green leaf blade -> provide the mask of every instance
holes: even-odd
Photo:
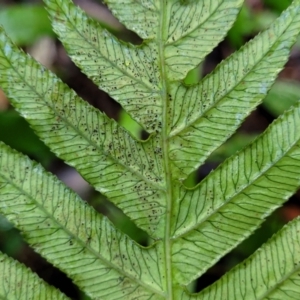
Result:
[[[164,204],[161,200],[163,191],[162,163],[160,154],[154,153],[153,149],[157,149],[157,139],[153,136],[147,143],[135,140],[129,133],[112,120],[83,101],[54,75],[45,69],[28,56],[16,49],[3,34],[1,36],[4,50],[0,51],[0,65],[3,75],[0,80],[2,87],[6,89],[15,106],[28,121],[40,137],[50,148],[53,152],[72,166],[76,167],[84,178],[123,210],[137,224],[151,235],[156,236],[162,236],[160,224],[164,211]]]
[[[114,15],[129,29],[137,33],[141,38],[146,39],[152,39],[156,36],[159,24],[159,20],[160,2],[156,0],[105,0],[104,2],[106,3]]]
[[[223,142],[229,138],[240,125],[245,118],[264,98],[275,80],[277,75],[284,65],[288,57],[290,49],[300,31],[300,8],[299,1],[295,1],[286,12],[284,12],[270,28],[256,37],[237,52],[222,62],[211,74],[204,78],[200,84],[189,87],[176,83],[171,88],[172,93],[171,112],[172,124],[170,124],[170,157],[174,165],[174,176],[183,180],[194,170],[198,168],[207,158],[211,152],[218,148]]]
[[[299,169],[300,165],[299,156],[300,134],[298,129],[300,125],[300,101],[296,106],[274,122],[267,131],[252,143],[248,148],[227,160],[193,190],[186,190],[182,189],[178,191],[176,212],[178,216],[174,223],[173,261],[176,272],[177,281],[188,283],[206,271],[215,262],[252,233],[270,213],[283,204],[296,190],[300,183]],[[189,257],[189,268],[186,267],[187,263],[182,257]]]
[[[136,244],[123,234],[117,231],[107,219],[103,218],[87,205],[53,176],[45,172],[41,167],[27,159],[0,142],[0,192],[2,205],[0,210],[17,228],[26,233],[24,237],[29,244],[39,253],[56,266],[67,273],[82,290],[92,297],[103,299],[110,299],[119,295],[138,295],[148,297],[153,294],[157,294],[158,298],[163,294],[161,278],[158,263],[158,244],[146,250]],[[110,289],[106,288],[108,283]]]
[[[30,270],[20,263],[0,252],[0,283],[1,281],[0,290],[0,298],[3,299],[35,299],[40,300],[45,299],[59,299],[57,300],[70,299],[58,290],[50,286]]]
[[[184,1],[177,0],[175,1],[169,1],[165,11],[168,11],[169,23],[166,23],[168,34],[165,44],[165,61],[167,68],[168,77],[170,81],[184,79],[189,71],[197,66],[212,50],[217,44],[221,42],[235,20],[243,1],[239,0],[221,0],[205,2],[203,1]]]
[[[88,182],[115,204],[140,228],[148,232],[150,246],[143,247],[118,230],[54,177],[37,165],[0,142],[0,211],[23,233],[26,240],[35,250],[68,275],[81,290],[94,299],[207,299],[221,299],[231,291],[239,298],[248,296],[247,289],[252,287],[251,277],[260,263],[249,261],[250,268],[243,273],[233,271],[198,295],[190,295],[186,290],[189,284],[200,276],[218,260],[248,237],[268,216],[294,193],[300,184],[300,102],[271,125],[268,130],[241,152],[228,159],[193,189],[185,187],[182,182],[212,154],[234,132],[249,113],[262,101],[287,59],[291,47],[300,31],[300,0],[295,0],[273,25],[222,63],[198,84],[187,85],[186,73],[195,67],[223,38],[233,21],[243,1],[239,0],[196,1],[192,0],[106,0],[110,7],[125,25],[146,40],[138,47],[120,41],[84,13],[69,0],[45,0],[55,29],[76,64],[102,89],[108,92],[149,134],[147,140],[139,140],[119,124],[83,101],[54,75],[15,47],[0,29],[0,84],[14,106],[49,147],[68,164],[75,167]],[[298,284],[292,262],[279,264],[274,258],[274,277],[266,263],[262,282],[269,276],[276,284],[264,285],[257,280],[257,292],[248,295],[275,298],[286,293],[293,298]],[[278,244],[267,256],[279,252],[279,259],[287,260]],[[247,279],[246,287],[240,288],[242,275]],[[299,237],[292,247],[298,247]],[[279,241],[285,241],[279,233]]]
[[[72,59],[83,71],[96,84],[122,105],[125,110],[149,132],[160,130],[159,123],[161,123],[162,107],[159,89],[159,74],[157,58],[157,48],[153,45],[147,45],[135,46],[118,41],[115,37],[86,15],[81,9],[77,7],[69,0],[45,0],[50,14],[53,19],[54,29],[62,41]]]
[[[299,241],[300,219],[296,218],[283,228],[280,232],[275,235],[265,244],[250,257],[221,278],[218,282],[206,289],[198,295],[189,297],[189,299],[232,299],[230,298],[241,299],[245,298],[254,299],[298,299],[300,294],[299,290],[300,280],[299,276],[300,264],[300,245]]]

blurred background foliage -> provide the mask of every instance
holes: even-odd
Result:
[[[55,73],[84,99],[110,117],[115,119],[135,136],[146,139],[148,135],[141,128],[117,103],[106,94],[98,89],[70,60],[53,32],[41,0],[0,0],[0,22],[14,42]],[[0,91],[0,140],[42,164],[47,169],[56,175],[100,212],[106,214],[120,229],[145,246],[149,241],[147,235],[135,226],[114,206],[87,184],[76,171],[63,163],[40,141],[28,125],[9,104],[3,92]],[[203,166],[188,178],[185,185],[193,186],[200,181],[213,169],[225,159],[247,145],[269,125],[275,118],[292,105],[300,98],[300,38],[292,51],[289,61],[263,103],[249,116],[241,127],[225,144],[215,151]],[[292,1],[288,0],[246,0],[233,27],[229,32],[227,37],[206,59],[201,65],[190,72],[185,80],[185,84],[192,84],[197,82],[204,76],[213,70],[217,64],[269,25]],[[191,290],[199,291],[219,278],[227,271],[252,253],[274,233],[287,222],[300,214],[299,195],[298,191],[283,207],[270,216],[257,232],[225,257],[221,261],[198,280],[191,285]],[[0,215],[0,250],[14,257],[28,266],[51,284],[55,285],[73,299],[89,299],[80,293],[68,278],[33,251],[23,240],[19,233],[4,217]],[[104,4],[96,0],[73,0],[78,5],[110,31],[125,41],[137,44],[142,42],[138,36],[128,30],[113,17]]]

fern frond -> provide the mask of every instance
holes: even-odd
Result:
[[[284,297],[297,298],[299,262],[299,218],[292,222],[247,260],[236,267],[214,284],[197,295],[187,293],[187,286],[255,231],[266,218],[292,195],[300,185],[300,131],[300,102],[276,120],[269,128],[247,147],[224,162],[195,187],[187,188],[183,181],[229,138],[266,95],[286,62],[291,48],[300,32],[300,0],[294,0],[287,10],[267,29],[225,60],[210,74],[196,84],[186,85],[183,81],[189,71],[197,67],[209,52],[222,40],[234,21],[243,1],[239,0],[198,1],[184,0],[106,0],[110,9],[127,27],[145,39],[141,45],[133,45],[119,40],[68,0],[44,0],[55,30],[74,62],[103,90],[122,105],[125,111],[149,133],[148,140],[139,140],[119,124],[85,102],[56,76],[14,46],[1,28],[0,33],[0,85],[16,109],[29,123],[39,137],[57,156],[76,169],[92,186],[120,208],[137,226],[149,234],[149,247],[143,247],[116,228],[109,220],[98,213],[55,177],[23,155],[0,143],[0,212],[22,232],[27,242],[50,262],[68,275],[81,290],[94,299],[224,299],[249,297],[253,299]],[[35,284],[35,279],[29,279],[23,286]],[[12,281],[2,289],[10,289]]]

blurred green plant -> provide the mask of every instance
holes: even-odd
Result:
[[[289,109],[292,105],[296,104],[300,96],[300,83],[295,81],[287,80],[278,80],[273,86],[266,97],[263,102],[263,106],[275,117],[281,115],[285,110]]]
[[[52,161],[55,156],[44,143],[40,140],[29,126],[27,122],[14,110],[10,109],[12,110],[0,111],[0,140],[21,152],[22,152],[28,155],[41,163],[43,166],[48,167],[50,162]],[[13,132],[18,132],[18,136],[11,133]]]
[[[46,35],[50,36],[54,36],[50,22],[47,13],[45,9],[42,5],[28,4],[20,4],[1,8],[0,14],[0,23],[4,28],[14,42],[18,45],[29,45],[36,41],[39,38]]]

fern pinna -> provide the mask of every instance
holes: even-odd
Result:
[[[116,205],[140,228],[150,236],[149,247],[142,247],[115,227],[109,220],[96,212],[54,176],[48,173],[39,165],[1,143],[0,148],[0,210],[23,234],[27,242],[50,262],[66,273],[82,291],[93,299],[189,299],[300,299],[300,258],[299,219],[293,220],[259,250],[212,285],[197,294],[190,294],[186,287],[257,229],[265,218],[291,196],[299,185],[300,147],[300,108],[298,104],[278,118],[270,127],[249,146],[227,160],[195,187],[185,187],[185,179],[203,163],[211,153],[225,142],[263,99],[287,60],[290,49],[300,31],[300,0],[295,0],[270,27],[225,60],[210,74],[194,85],[183,84],[187,73],[198,65],[225,36],[235,20],[243,1],[235,0],[194,1],[190,0],[106,0],[107,4],[115,16],[129,29],[135,32],[143,39],[143,43],[137,46],[122,42],[89,17],[69,0],[44,0],[55,31],[73,60],[89,78],[122,105],[120,106],[150,134],[147,140],[140,140],[114,121],[82,100],[53,74],[14,46],[2,30],[0,36],[0,85],[16,109],[29,123],[39,137],[57,156],[76,169],[94,187]],[[1,254],[0,296],[9,299],[52,299],[66,298],[63,294],[43,282],[21,265]]]

